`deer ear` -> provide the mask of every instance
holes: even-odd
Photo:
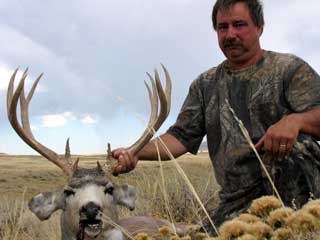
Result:
[[[65,195],[63,190],[58,190],[60,191],[52,192],[47,192],[41,193],[35,196],[29,201],[28,206],[31,211],[41,220],[45,220],[49,219],[54,212],[60,209],[64,209],[65,205]]]
[[[113,198],[114,196],[115,203],[126,207],[131,210],[131,211],[135,209],[136,194],[136,190],[135,187],[128,185],[124,184],[126,185],[115,185],[113,193]]]

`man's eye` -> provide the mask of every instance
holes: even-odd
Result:
[[[218,30],[223,30],[221,31],[228,29],[228,25],[222,24],[224,25],[218,25]]]
[[[236,23],[235,22],[234,27],[239,28],[243,27],[247,25],[245,22],[238,22],[240,23]]]

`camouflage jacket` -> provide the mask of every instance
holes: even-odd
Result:
[[[176,122],[167,132],[174,136],[193,154],[197,152],[203,137],[207,135],[208,148],[214,169],[216,178],[221,187],[220,197],[222,201],[228,202],[250,195],[262,186],[264,177],[258,161],[241,132],[229,109],[229,103],[247,129],[254,143],[262,137],[268,128],[287,114],[303,112],[320,107],[320,77],[308,64],[301,59],[293,55],[265,51],[264,55],[255,65],[244,69],[236,70],[231,69],[226,61],[202,74],[192,83],[189,91]],[[284,161],[278,161],[272,170],[274,179],[285,202],[289,202],[303,194],[301,201],[304,202],[306,197],[311,192],[315,195],[320,196],[320,148],[313,136],[300,134],[292,152]],[[267,165],[272,161],[266,161]]]

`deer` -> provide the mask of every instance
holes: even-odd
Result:
[[[110,180],[110,174],[112,174],[112,167],[106,167],[97,162],[96,168],[84,168],[79,166],[79,158],[75,161],[71,158],[69,138],[66,143],[64,155],[60,155],[37,141],[32,132],[29,117],[29,105],[42,74],[35,80],[28,94],[25,94],[25,80],[28,74],[28,68],[25,71],[15,89],[14,84],[18,68],[17,68],[12,75],[8,85],[7,98],[7,112],[9,121],[12,127],[23,141],[46,159],[61,169],[68,178],[67,182],[63,188],[50,192],[43,192],[38,194],[31,199],[28,204],[29,209],[42,221],[49,219],[53,213],[59,210],[61,211],[60,217],[61,237],[62,240],[120,240],[127,239],[128,234],[133,234],[139,232],[142,228],[144,232],[157,231],[160,226],[167,226],[174,229],[182,235],[185,230],[183,226],[175,228],[168,220],[157,218],[150,216],[134,216],[119,220],[117,207],[122,206],[134,211],[137,194],[137,189],[133,186],[125,184],[119,185]],[[165,74],[166,83],[165,90],[162,86],[158,72],[155,70],[154,77],[148,74],[151,84],[145,83],[148,92],[151,109],[149,120],[146,128],[141,136],[132,145],[128,147],[134,154],[140,151],[150,140],[168,116],[170,110],[171,92],[171,78],[166,68],[162,65],[163,70]],[[107,157],[109,161],[114,160],[111,155],[110,144]],[[20,120],[17,116],[17,111],[18,101],[20,104]],[[111,224],[104,219],[110,219]]]

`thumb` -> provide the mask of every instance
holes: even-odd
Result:
[[[116,149],[112,151],[112,155],[113,157],[118,159],[120,155],[123,155],[123,152],[124,148],[120,148]]]

